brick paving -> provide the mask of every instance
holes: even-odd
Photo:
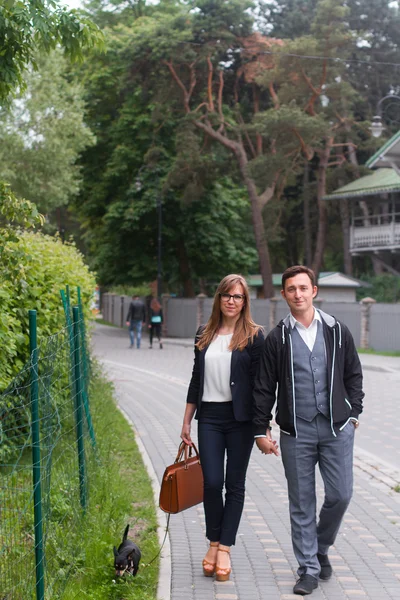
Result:
[[[367,355],[363,356],[366,398],[360,427],[356,433],[354,495],[334,547],[329,551],[335,574],[330,581],[321,583],[311,596],[317,600],[349,600],[360,598],[364,600],[400,600],[400,494],[391,489],[400,481],[400,421],[396,419],[395,409],[399,404],[400,359],[389,359]],[[170,534],[172,572],[170,600],[293,600],[300,597],[292,594],[297,568],[291,547],[286,483],[280,458],[262,455],[254,450],[249,465],[245,506],[236,545],[232,550],[233,573],[229,582],[219,583],[202,575],[201,562],[207,548],[203,512],[200,506],[171,517]],[[149,349],[145,338],[140,350],[130,350],[127,332],[97,324],[93,337],[94,350],[114,384],[119,404],[134,423],[137,433],[150,458],[157,477],[161,479],[165,466],[174,459],[178,443],[187,387],[191,373],[193,357],[192,342],[165,341],[163,350]],[[321,503],[322,483],[319,479],[318,498]]]

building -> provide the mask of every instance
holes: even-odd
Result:
[[[325,196],[324,199],[333,201],[345,199],[350,201],[350,253],[354,256],[367,253],[374,255],[385,269],[396,274],[400,274],[393,267],[394,254],[399,253],[400,249],[400,132],[398,132],[379,149],[366,163],[367,168],[376,169],[371,173],[355,180]]]

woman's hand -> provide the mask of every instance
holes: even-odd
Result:
[[[262,437],[256,438],[256,444],[258,448],[262,454],[274,454],[277,456],[279,456],[278,446],[276,441],[272,439],[270,431],[267,432],[267,437]]]
[[[182,427],[181,433],[180,436],[184,443],[190,446],[192,446],[193,443],[190,436],[191,426],[190,424],[186,424],[184,423]]]

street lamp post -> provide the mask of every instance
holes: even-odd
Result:
[[[161,300],[162,292],[162,203],[160,194],[158,192],[157,197],[157,205],[158,227],[158,233],[157,264],[157,295],[159,300]]]
[[[383,102],[389,99],[393,99],[400,100],[400,96],[391,93],[385,96],[378,101],[376,111],[376,115],[373,117],[370,129],[373,137],[379,138],[384,130],[385,129],[382,122],[382,106]]]
[[[157,215],[158,226],[157,241],[157,296],[159,300],[161,300],[162,290],[162,201],[160,193],[157,191],[156,203]],[[142,188],[142,183],[140,177],[140,173],[144,166],[142,166],[139,170],[135,183],[135,187],[138,192],[140,192]]]

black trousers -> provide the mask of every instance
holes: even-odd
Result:
[[[152,345],[153,341],[153,336],[156,335],[159,341],[161,337],[161,323],[152,323],[150,329],[149,333],[150,335],[150,345]]]
[[[235,420],[232,408],[232,402],[215,403],[211,402],[202,402],[198,426],[199,451],[204,475],[204,506],[206,525],[206,536],[211,541],[218,541],[222,544],[228,546],[234,545],[243,509],[245,494],[245,483],[246,473],[254,440],[251,421],[241,422]],[[225,483],[225,503],[223,496],[223,489]],[[225,454],[226,456],[226,472],[225,469]]]

